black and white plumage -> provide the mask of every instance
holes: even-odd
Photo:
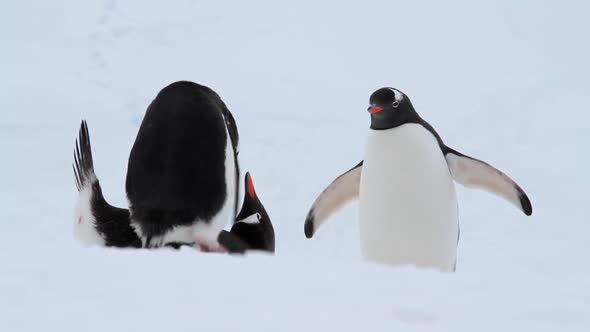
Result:
[[[360,186],[360,180],[363,160],[354,167],[337,177],[329,186],[325,188],[315,201],[308,213],[304,227],[304,233],[307,238],[311,238],[316,230],[336,211],[349,202],[357,198],[359,194]]]
[[[335,179],[318,197],[308,213],[304,227],[306,237],[311,238],[321,224],[342,205],[360,196],[361,202],[361,248],[365,256],[374,260],[397,264],[409,263],[440,268],[447,271],[454,269],[458,233],[457,206],[452,180],[468,187],[480,188],[500,196],[513,204],[528,216],[532,214],[532,205],[526,193],[511,178],[487,163],[465,155],[445,145],[441,138],[431,125],[421,118],[415,110],[408,96],[394,88],[381,88],[373,93],[370,98],[371,123],[365,160]]]
[[[192,243],[206,250],[223,251],[223,246],[218,243],[218,237],[224,226],[234,220],[236,212],[238,172],[237,151],[238,141],[237,128],[229,110],[217,94],[207,87],[191,82],[182,81],[173,83],[161,90],[148,107],[130,154],[126,182],[126,191],[130,206],[131,222],[145,247],[158,247],[171,243]]]
[[[94,171],[88,128],[86,122],[82,122],[74,157],[74,171],[79,194],[76,216],[76,233],[82,242],[107,246],[155,248],[165,246],[177,248],[183,245],[194,246],[204,251],[227,251],[231,253],[241,253],[251,248],[250,242],[255,240],[241,238],[232,232],[222,230],[224,225],[234,222],[236,218],[239,171],[237,156],[239,136],[234,118],[217,94],[209,88],[190,82],[176,82],[163,89],[149,107],[130,155],[126,186],[130,206],[130,210],[113,207],[106,203]],[[257,202],[262,214],[267,216],[261,203]],[[250,206],[250,200],[245,200],[245,206]]]
[[[487,163],[461,153],[445,145],[440,136],[429,123],[424,120],[415,112],[408,97],[404,94],[405,103],[411,107],[403,116],[393,120],[387,125],[387,119],[378,120],[370,126],[375,129],[391,126],[395,127],[407,123],[415,123],[424,127],[436,137],[442,153],[446,159],[452,176],[455,181],[467,187],[481,189],[500,196],[514,205],[529,217],[532,213],[532,205],[529,198],[520,186],[504,173]],[[305,223],[305,236],[311,238],[320,225],[342,206],[351,201],[358,198],[363,161],[339,176],[325,188],[313,204],[307,216]],[[374,103],[390,104],[395,101],[395,92],[390,88],[383,88],[376,91],[373,95]]]
[[[275,252],[275,239],[274,230],[269,216],[257,195],[254,186],[251,175],[247,172],[244,179],[245,189],[244,199],[240,212],[236,218],[236,221],[232,227],[231,232],[246,242],[248,250],[259,250],[271,252]]]
[[[131,226],[128,210],[115,207],[107,203],[103,196],[101,186],[95,174],[88,127],[86,121],[82,121],[74,154],[74,162],[73,167],[77,188],[79,192],[79,197],[76,211],[75,226],[75,233],[80,240],[87,244],[94,244],[117,247],[132,247],[137,248],[141,247],[141,241]]]
[[[78,239],[85,244],[110,247],[129,248],[142,248],[142,242],[131,226],[131,222],[129,210],[112,206],[104,199],[100,185],[94,169],[88,126],[86,121],[82,121],[75,147],[73,168],[75,179],[75,183],[79,193],[75,222],[75,232]],[[246,184],[247,192],[239,215],[231,231],[221,231],[217,241],[223,244],[226,250],[231,253],[242,253],[248,250],[263,250],[274,252],[274,233],[270,219],[264,207],[256,195],[252,196],[250,193],[255,191],[249,174],[246,173]],[[164,245],[177,249],[184,245],[192,246],[193,243],[168,242]],[[257,216],[258,223],[254,225],[252,216]]]

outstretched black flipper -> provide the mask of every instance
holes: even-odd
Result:
[[[306,237],[311,238],[323,222],[330,217],[333,213],[346,204],[359,196],[360,182],[363,160],[355,166],[338,177],[329,185],[322,192],[315,201],[309,211],[305,222],[304,231]]]
[[[137,248],[141,247],[141,241],[131,226],[129,210],[113,207],[105,201],[99,182],[94,172],[93,161],[88,128],[86,121],[82,121],[79,131],[79,135],[74,153],[74,160],[73,167],[76,185],[79,192],[79,196],[76,214],[75,232],[79,240],[87,244],[94,244],[117,247],[132,247]]]
[[[510,202],[528,216],[532,215],[532,205],[530,200],[522,188],[506,174],[487,163],[463,154],[455,150],[445,146],[445,156],[451,175],[455,181],[467,187],[481,189],[497,195]]]

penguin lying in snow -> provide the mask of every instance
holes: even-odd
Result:
[[[274,252],[275,248],[275,243],[274,230],[269,217],[264,207],[258,198],[253,183],[252,178],[247,171],[245,178],[245,194],[242,208],[236,219],[237,219],[230,232],[242,239],[247,243],[247,247],[252,250],[260,250]]]
[[[532,214],[531,202],[521,187],[506,175],[487,163],[465,155],[445,145],[432,126],[421,118],[415,110],[408,96],[394,88],[382,88],[371,94],[369,111],[371,119],[367,148],[364,160],[334,180],[319,196],[313,204],[306,218],[304,232],[307,238],[311,238],[320,225],[336,210],[353,199],[360,197],[360,229],[361,251],[364,257],[370,260],[390,264],[410,264],[450,271],[455,270],[457,244],[459,235],[457,203],[453,180],[465,186],[483,189],[500,196],[515,205],[527,216]]]
[[[87,124],[83,122],[80,129],[79,142],[76,149],[74,170],[80,195],[77,212],[77,234],[82,241],[108,246],[153,248],[167,246],[193,245],[204,251],[218,251],[243,252],[249,248],[248,240],[223,229],[228,220],[235,221],[239,170],[237,161],[238,133],[233,117],[218,95],[209,88],[190,82],[176,82],[163,89],[149,106],[130,155],[126,185],[127,196],[130,203],[130,210],[114,208],[104,201],[99,183],[94,172]],[[256,210],[265,221],[261,225],[271,225],[261,203],[255,198],[252,204],[247,196],[244,205],[262,207],[261,211]]]
[[[101,187],[94,170],[89,134],[87,124],[83,121],[80,128],[79,137],[76,143],[73,167],[76,185],[79,192],[79,197],[76,215],[76,223],[75,227],[76,235],[82,242],[110,247],[131,248],[142,248],[141,240],[131,225],[129,210],[114,207],[107,203],[103,196]],[[264,207],[256,195],[251,176],[247,172],[246,177],[246,193],[241,210],[230,232],[222,231],[219,236],[221,238],[230,237],[230,239],[222,239],[221,242],[237,241],[237,248],[233,251],[250,250],[261,250],[274,252],[275,243],[273,226]],[[178,249],[181,245],[193,245],[184,243],[171,242],[165,245]]]

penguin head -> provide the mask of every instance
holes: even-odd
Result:
[[[239,237],[248,244],[250,250],[262,250],[274,252],[275,248],[275,240],[273,227],[269,217],[264,207],[257,196],[251,176],[248,171],[245,176],[245,194],[242,207],[230,232]]]
[[[371,116],[371,129],[381,130],[394,128],[408,122],[417,115],[411,102],[407,95],[399,90],[389,87],[385,87],[379,89],[372,93],[369,100],[370,105],[367,109]]]

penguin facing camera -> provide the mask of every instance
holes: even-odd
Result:
[[[421,118],[415,110],[408,96],[395,88],[380,88],[371,95],[368,110],[371,121],[364,160],[335,179],[316,199],[307,216],[304,227],[305,236],[310,239],[320,226],[340,207],[358,197],[360,201],[360,239],[362,256],[369,260],[392,265],[410,264],[415,266],[436,268],[445,271],[455,271],[459,233],[458,209],[453,180],[467,187],[483,189],[507,200],[529,217],[532,213],[532,205],[526,193],[509,177],[489,164],[466,155],[445,145],[442,139],[430,124]]]

